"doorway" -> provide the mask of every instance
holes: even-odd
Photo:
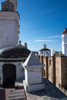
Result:
[[[6,88],[14,88],[16,79],[16,66],[12,64],[4,64],[3,67],[3,87]]]

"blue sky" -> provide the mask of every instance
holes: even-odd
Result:
[[[41,49],[44,43],[45,44],[48,46],[46,47],[50,49],[54,48],[57,51],[61,51],[62,49],[61,43],[62,44],[61,38],[61,34],[64,30],[64,27],[67,26],[67,0],[17,0],[17,10],[19,11],[20,17],[19,26],[20,24],[20,31],[19,40],[23,41],[22,42],[23,45],[25,41],[26,42],[28,43],[28,48],[33,51],[36,51]],[[4,1],[5,0],[0,0],[0,3]],[[0,4],[0,8],[1,10],[1,6]]]

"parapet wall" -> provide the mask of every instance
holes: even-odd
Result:
[[[61,83],[63,87],[67,88],[67,57],[62,57],[61,60],[61,70],[62,68],[61,73]]]
[[[45,64],[45,66],[43,70],[43,77],[47,78],[49,80],[55,85],[58,87],[58,85],[62,85],[61,86],[66,88],[67,86],[67,57],[66,57],[59,55],[57,56],[56,54],[55,56],[51,57],[53,56],[38,56],[39,60],[44,64]]]

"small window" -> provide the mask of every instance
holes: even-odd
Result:
[[[51,59],[49,62],[49,65],[51,65]]]
[[[46,52],[46,57],[48,54],[48,52]]]
[[[43,52],[41,52],[42,57],[43,56]]]

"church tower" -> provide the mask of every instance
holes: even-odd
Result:
[[[5,2],[2,2],[1,5],[2,7],[0,13],[0,49],[4,48],[5,47],[17,46],[18,45],[19,35],[19,15],[17,11],[16,12],[17,6],[17,0],[5,0]]]
[[[62,54],[64,54],[64,56],[67,56],[67,31],[66,26],[65,28],[62,34],[61,33],[62,39]]]

